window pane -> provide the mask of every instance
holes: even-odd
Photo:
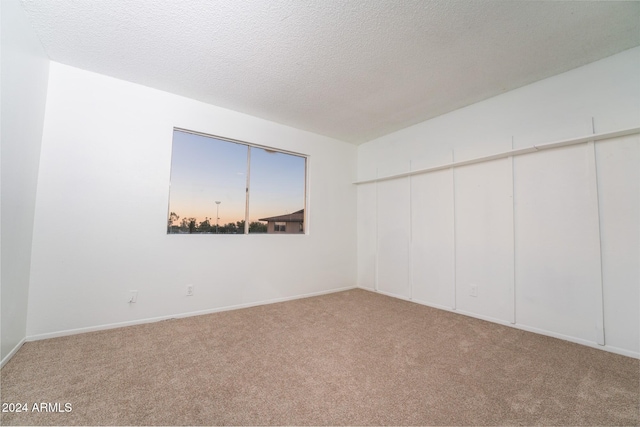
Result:
[[[174,131],[171,170],[171,181],[168,226],[168,233],[244,233],[244,227],[246,196],[246,176],[248,147],[244,145],[180,131]],[[239,223],[242,228],[238,230]]]
[[[249,201],[250,233],[271,233],[275,232],[296,233],[304,232],[305,182],[305,173],[306,159],[303,157],[255,147],[251,147],[250,176],[250,196]],[[276,228],[276,222],[283,224]]]

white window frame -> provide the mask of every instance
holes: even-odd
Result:
[[[310,155],[302,153],[244,141],[226,137],[215,135],[178,127],[173,127],[172,132],[172,149],[173,147],[173,135],[176,131],[219,140],[237,144],[243,145],[248,147],[246,177],[245,222],[243,235],[262,235],[271,233],[249,233],[249,222],[250,211],[249,207],[250,195],[250,177],[251,171],[250,167],[251,157],[251,148],[257,148],[295,156],[303,158],[305,163],[304,186],[304,204],[303,233],[288,233],[292,235],[309,235],[308,213],[309,203],[309,171]],[[281,231],[274,234],[284,234]],[[168,213],[170,216],[170,205]]]

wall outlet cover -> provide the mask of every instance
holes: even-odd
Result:
[[[475,297],[479,296],[478,295],[478,286],[474,284],[470,285],[470,296]]]

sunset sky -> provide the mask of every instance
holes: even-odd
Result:
[[[169,212],[174,212],[181,217],[175,226],[185,217],[195,217],[198,223],[208,217],[213,226],[216,222],[216,201],[220,201],[219,211],[220,225],[245,219],[245,194],[248,150],[251,149],[250,221],[256,221],[261,218],[295,212],[304,208],[305,174],[305,158],[244,145],[174,130],[171,173]]]

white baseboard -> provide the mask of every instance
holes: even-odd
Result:
[[[491,322],[521,330],[555,338],[574,343],[605,351],[637,359],[640,359],[640,353],[608,345],[603,346],[591,341],[550,331],[516,323],[514,324],[509,321],[490,317],[469,312],[423,301],[412,299],[386,292],[363,287],[357,287],[360,289],[381,294],[387,296],[416,303],[422,305],[455,313]]]
[[[587,346],[593,348],[637,359],[640,359],[640,353],[629,350],[611,346],[609,345],[599,345],[598,343],[583,339],[565,335],[516,323],[507,325],[518,329],[551,337]]]
[[[411,299],[407,297],[400,295],[380,290],[378,290],[367,288],[360,288],[365,290],[370,291],[384,295],[398,299],[404,300],[407,301],[411,301]]]
[[[412,301],[417,303],[423,305],[447,311],[455,312],[457,310],[452,307],[440,304],[432,303],[430,302],[417,299],[413,299]]]
[[[26,338],[23,338],[8,354],[4,357],[0,363],[0,368],[4,367],[5,365],[17,352],[26,341]]]
[[[256,302],[216,308],[169,315],[108,324],[94,326],[46,333],[27,336],[25,341],[35,341],[66,336],[130,326],[157,322],[165,320],[203,315],[220,312],[271,304],[299,299],[328,294],[354,289],[357,288],[354,286],[346,287],[322,291],[287,297],[278,298]]]

